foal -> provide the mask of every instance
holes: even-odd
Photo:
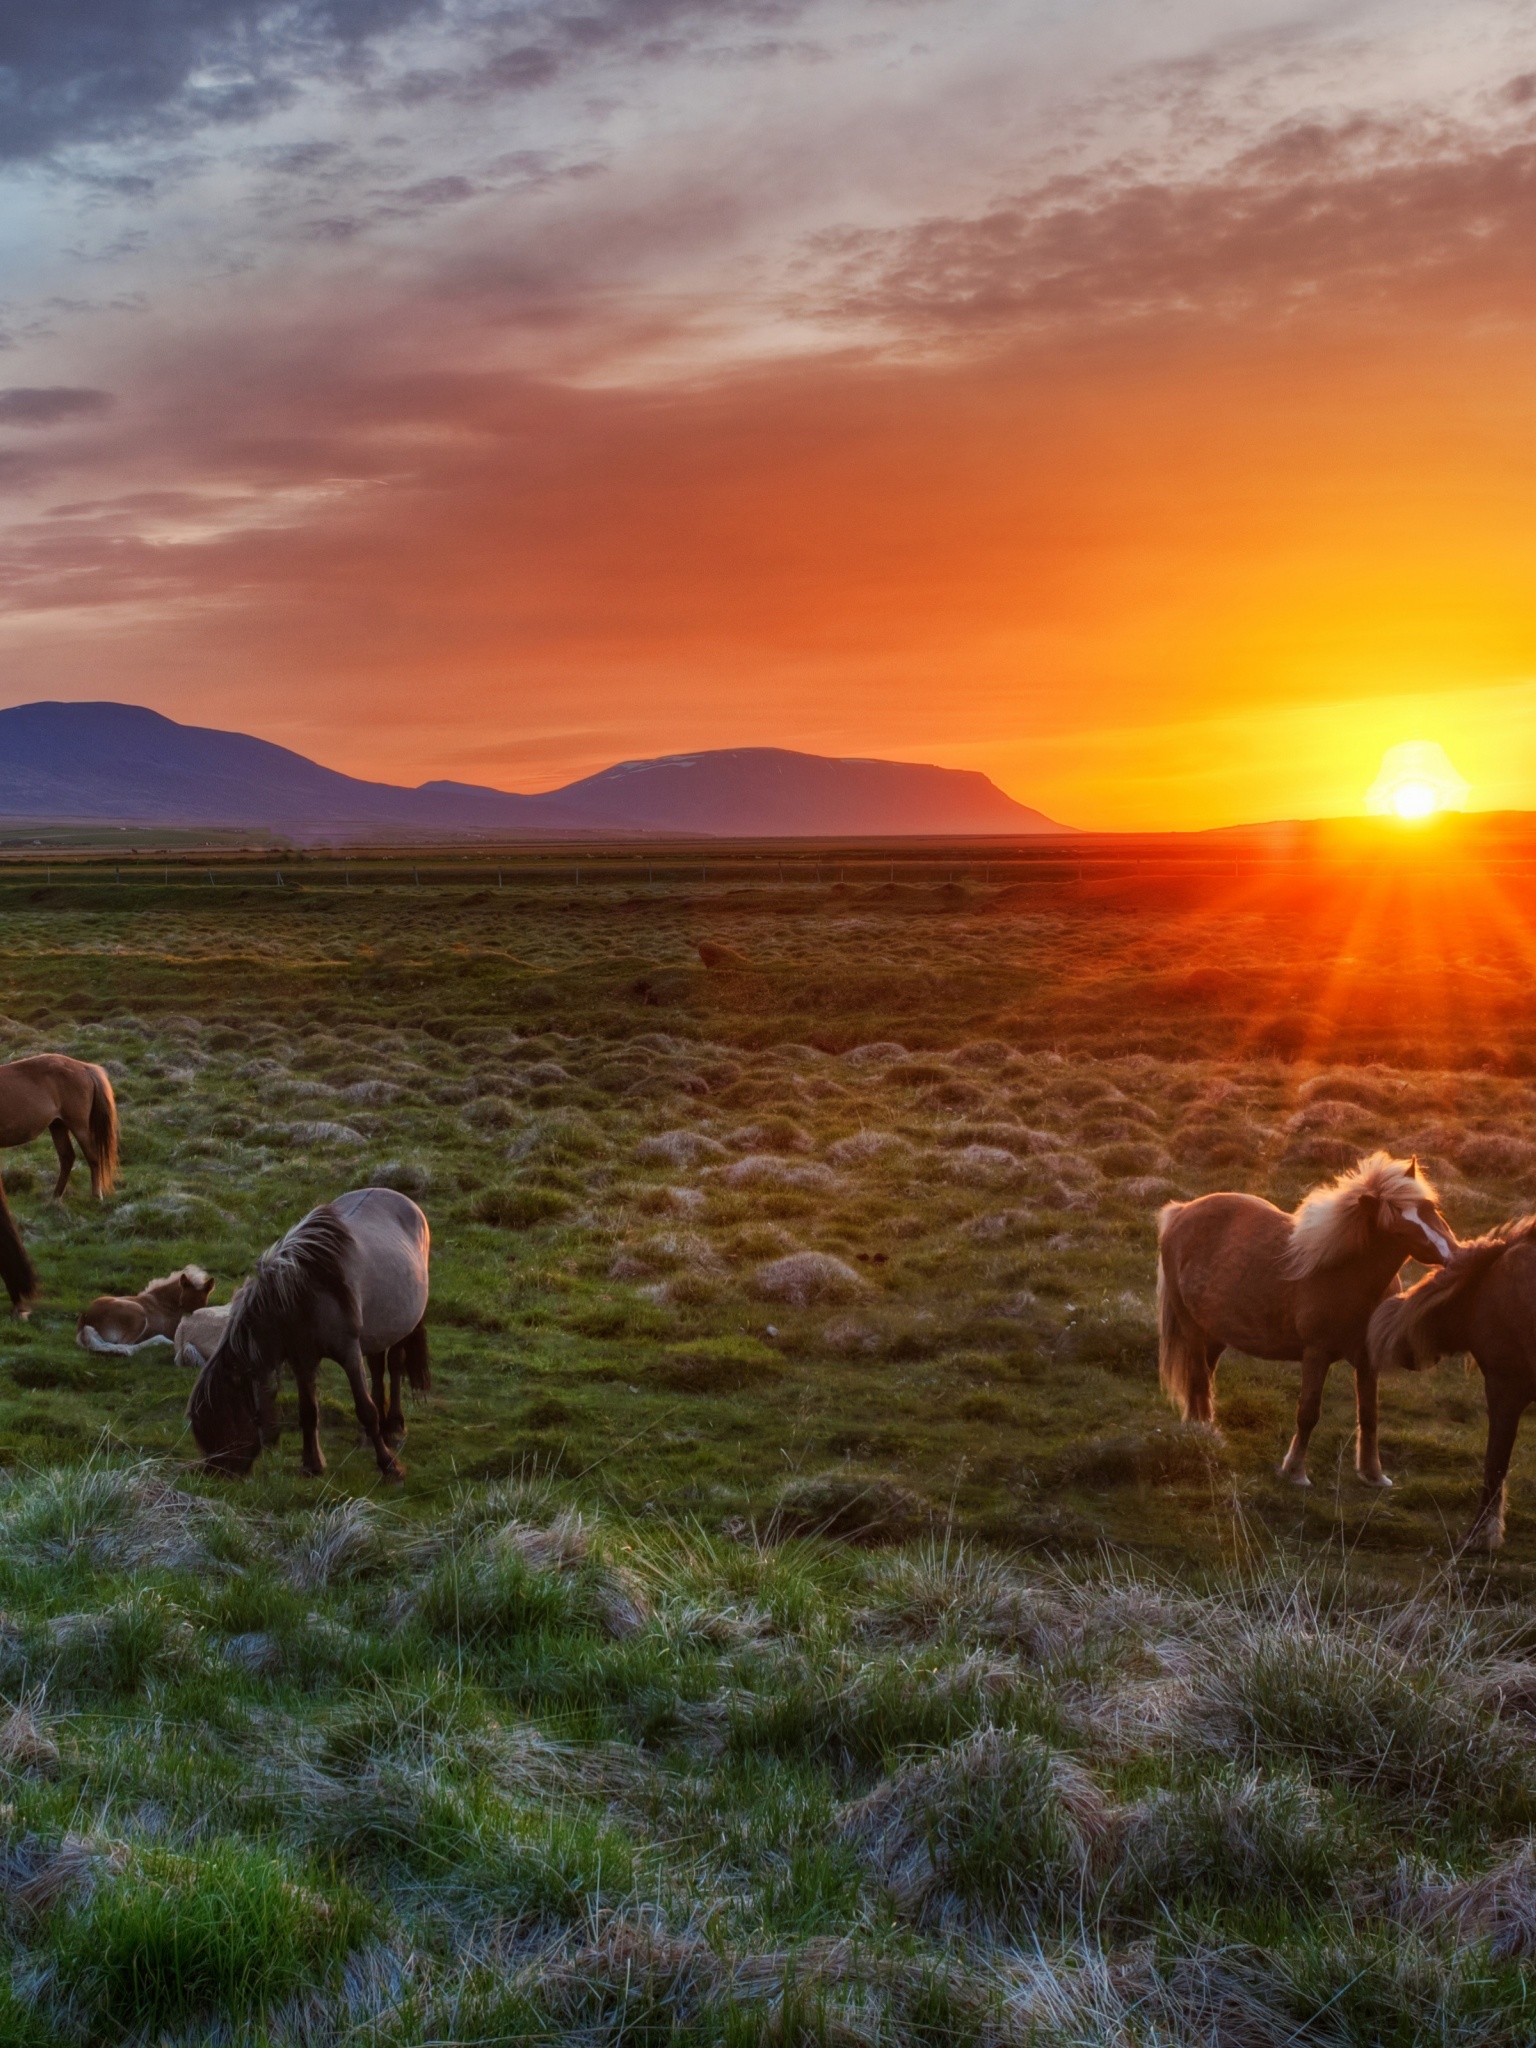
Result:
[[[1450,1262],[1401,1295],[1382,1304],[1371,1318],[1368,1339],[1375,1367],[1425,1368],[1452,1352],[1470,1352],[1483,1374],[1488,1420],[1483,1486],[1478,1509],[1466,1541],[1469,1546],[1497,1550],[1504,1538],[1505,1481],[1523,1409],[1536,1399],[1536,1216],[1529,1216],[1461,1246]]]
[[[1441,1265],[1457,1242],[1415,1160],[1404,1162],[1379,1152],[1307,1195],[1293,1215],[1247,1193],[1217,1193],[1164,1207],[1159,1216],[1158,1293],[1161,1385],[1185,1419],[1214,1423],[1213,1376],[1224,1348],[1231,1346],[1258,1358],[1302,1363],[1295,1435],[1280,1469],[1297,1486],[1309,1485],[1305,1459],[1331,1363],[1342,1356],[1355,1368],[1357,1410],[1356,1470],[1364,1483],[1387,1486],[1379,1457],[1377,1383],[1366,1340],[1368,1321],[1407,1258]]]
[[[134,1297],[98,1297],[79,1315],[76,1342],[88,1351],[126,1355],[150,1343],[173,1343],[181,1320],[205,1307],[214,1283],[202,1268],[192,1264],[166,1277],[152,1281]]]

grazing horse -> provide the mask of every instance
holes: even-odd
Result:
[[[53,1194],[61,1200],[76,1160],[71,1140],[78,1143],[90,1167],[93,1193],[100,1199],[112,1190],[118,1166],[118,1121],[112,1086],[104,1069],[58,1054],[44,1054],[0,1065],[0,1150],[29,1143],[47,1130],[52,1137],[61,1167]],[[37,1289],[37,1278],[0,1185],[0,1273],[14,1310],[21,1315]]]
[[[84,1349],[99,1353],[127,1354],[154,1342],[172,1344],[182,1319],[205,1308],[214,1283],[202,1268],[192,1264],[164,1278],[152,1281],[136,1297],[97,1297],[77,1319],[77,1343]]]
[[[1185,1419],[1214,1423],[1213,1376],[1223,1350],[1230,1345],[1258,1358],[1302,1363],[1295,1435],[1280,1470],[1293,1484],[1307,1486],[1306,1451],[1320,1414],[1326,1376],[1334,1359],[1345,1357],[1355,1369],[1357,1408],[1356,1470],[1365,1483],[1386,1487],[1377,1440],[1377,1378],[1366,1343],[1368,1320],[1408,1257],[1439,1266],[1457,1242],[1417,1164],[1376,1152],[1330,1184],[1310,1191],[1293,1215],[1247,1193],[1214,1193],[1186,1203],[1170,1203],[1159,1213],[1158,1299],[1161,1385]]]
[[[284,1361],[292,1367],[298,1387],[305,1473],[316,1477],[326,1469],[318,1438],[317,1372],[322,1357],[340,1362],[351,1386],[356,1414],[386,1480],[400,1480],[404,1469],[389,1446],[406,1434],[400,1403],[400,1374],[418,1389],[430,1388],[431,1378],[423,1316],[427,1304],[430,1236],[426,1218],[414,1203],[394,1190],[376,1187],[350,1192],[312,1210],[261,1258],[232,1301],[223,1331],[195,1383],[187,1409],[194,1437],[210,1469],[235,1474],[247,1472],[275,1430],[275,1386]],[[393,1400],[387,1417],[383,1415],[385,1369],[393,1376]],[[375,1398],[370,1398],[364,1362],[371,1368]]]
[[[1521,1415],[1536,1396],[1536,1216],[1529,1216],[1461,1246],[1445,1266],[1379,1307],[1369,1322],[1369,1344],[1375,1368],[1422,1369],[1455,1352],[1469,1352],[1483,1374],[1488,1420],[1483,1486],[1479,1505],[1466,1541],[1468,1546],[1497,1550],[1504,1538],[1505,1483]]]

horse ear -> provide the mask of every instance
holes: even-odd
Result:
[[[1421,1178],[1421,1171],[1416,1152],[1411,1158],[1409,1164],[1409,1170],[1412,1177],[1416,1181]]]

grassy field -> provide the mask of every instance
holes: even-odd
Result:
[[[0,877],[0,1058],[55,1047],[108,1065],[124,1118],[124,1183],[109,1203],[53,1205],[48,1141],[2,1165],[45,1289],[30,1322],[0,1327],[0,1807],[12,2041],[434,2041],[1523,2042],[1535,2037],[1536,1868],[1524,1846],[1536,1809],[1536,1450],[1517,1450],[1505,1554],[1490,1566],[1455,1559],[1482,1452],[1482,1388],[1454,1365],[1384,1387],[1385,1497],[1352,1481],[1347,1373],[1332,1384],[1305,1496],[1278,1482],[1295,1372],[1229,1358],[1218,1387],[1225,1441],[1180,1429],[1156,1392],[1153,1216],[1169,1196],[1244,1186],[1286,1203],[1366,1148],[1418,1149],[1463,1234],[1530,1205],[1536,1153],[1536,947],[1518,886],[1351,850],[1351,865],[1126,863],[1030,878],[644,881],[637,874],[413,887],[315,862],[208,886]],[[236,1486],[196,1475],[183,1417],[188,1384],[164,1350],[117,1362],[73,1346],[78,1307],[197,1258],[226,1295],[260,1249],[319,1198],[372,1180],[416,1195],[434,1226],[433,1394],[411,1407],[405,1487],[382,1490],[335,1370],[322,1383],[327,1481],[300,1479],[295,1428]]]

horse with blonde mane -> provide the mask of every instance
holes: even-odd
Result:
[[[1378,1308],[1371,1318],[1368,1340],[1374,1368],[1425,1369],[1451,1353],[1468,1352],[1483,1374],[1488,1420],[1482,1493],[1465,1545],[1495,1551],[1503,1542],[1506,1479],[1521,1416],[1536,1396],[1536,1216],[1528,1216],[1460,1246],[1446,1265]]]
[[[1295,1433],[1280,1470],[1294,1485],[1307,1486],[1306,1449],[1320,1415],[1324,1385],[1333,1360],[1346,1358],[1355,1371],[1357,1415],[1356,1472],[1365,1483],[1387,1487],[1378,1446],[1377,1377],[1366,1340],[1370,1319],[1408,1258],[1439,1266],[1449,1258],[1457,1242],[1416,1159],[1401,1161],[1379,1152],[1307,1195],[1292,1215],[1255,1196],[1227,1191],[1165,1206],[1159,1215],[1158,1299],[1161,1385],[1185,1419],[1214,1425],[1214,1373],[1228,1346],[1264,1360],[1301,1362],[1302,1376]]]
[[[116,1105],[111,1083],[103,1068],[52,1052],[0,1065],[0,1149],[27,1144],[47,1131],[52,1138],[60,1165],[53,1196],[62,1200],[75,1163],[73,1144],[78,1144],[90,1168],[93,1195],[100,1199],[112,1190],[117,1174],[119,1137]],[[0,1273],[15,1311],[22,1314],[37,1288],[36,1277],[0,1185]]]

